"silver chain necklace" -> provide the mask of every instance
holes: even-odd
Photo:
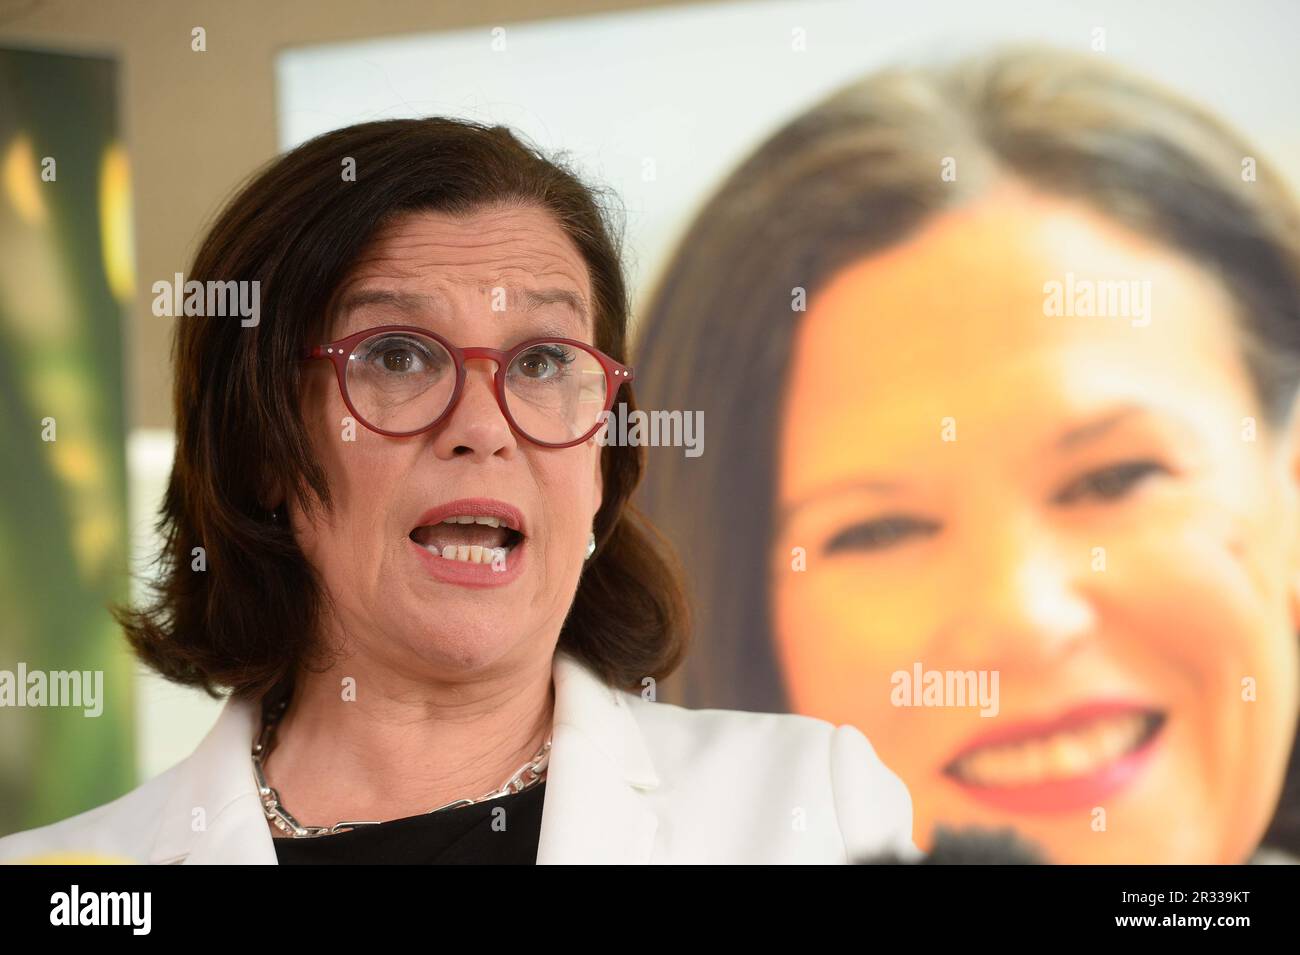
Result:
[[[328,827],[302,826],[284,807],[276,790],[268,784],[264,771],[264,762],[269,756],[274,743],[275,730],[290,701],[286,698],[265,708],[262,728],[252,747],[252,763],[260,797],[266,817],[277,828],[295,838],[306,838],[330,835],[358,827],[380,825],[382,821],[342,821]],[[453,808],[466,806],[523,791],[544,780],[553,736],[549,733],[547,739],[534,757],[522,766],[499,788],[475,799],[461,798],[427,811],[425,815]]]

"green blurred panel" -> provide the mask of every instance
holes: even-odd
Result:
[[[0,48],[0,408],[0,670],[102,672],[102,713],[88,718],[81,707],[0,707],[0,834],[42,825],[102,804],[135,786],[131,660],[107,606],[129,595],[122,328],[129,287],[129,188],[117,125],[117,67],[113,60]]]

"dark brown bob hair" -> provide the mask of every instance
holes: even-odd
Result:
[[[138,659],[174,682],[255,700],[284,683],[313,658],[325,592],[285,522],[270,519],[269,487],[330,507],[326,474],[313,457],[300,406],[300,348],[322,338],[328,303],[376,232],[398,217],[425,210],[460,216],[500,203],[530,205],[548,210],[584,256],[592,285],[596,348],[625,362],[628,301],[614,211],[560,159],[548,158],[504,127],[443,118],[373,121],[326,133],[301,145],[257,173],[223,209],[200,246],[186,280],[260,283],[260,321],[245,328],[239,317],[178,317],[173,353],[176,453],[157,528],[163,538],[152,604],[142,609],[114,608]],[[664,678],[682,662],[689,628],[679,565],[670,547],[629,500],[644,473],[645,447],[611,445],[602,449],[603,502],[595,520],[597,549],[585,568],[558,642],[615,687],[638,690],[644,677]],[[617,399],[635,409],[631,385],[624,383]],[[344,178],[351,159],[356,176]]]

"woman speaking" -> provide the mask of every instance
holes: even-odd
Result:
[[[643,448],[600,445],[601,415],[619,401],[635,408],[625,351],[628,299],[608,210],[574,174],[501,128],[443,119],[371,122],[322,135],[272,163],[229,204],[202,243],[185,286],[208,290],[175,321],[176,456],[160,522],[166,540],[155,603],[118,613],[139,659],[171,680],[229,696],[218,721],[191,756],[115,801],[54,824],[0,839],[0,860],[85,852],[143,863],[444,863],[846,862],[891,850],[912,857],[910,795],[856,728],[795,715],[688,709],[655,701],[655,685],[683,660],[687,617],[679,571],[658,534],[628,502],[645,466]],[[212,312],[214,286],[260,304],[256,320]]]

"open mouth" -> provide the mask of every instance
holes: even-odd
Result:
[[[968,786],[993,789],[1038,786],[1094,776],[1148,746],[1163,727],[1166,717],[1163,711],[1130,709],[1123,712],[1101,713],[1087,719],[1073,719],[1054,728],[970,748],[946,766],[944,772]]]
[[[506,519],[485,515],[451,515],[434,524],[418,526],[409,533],[410,539],[433,555],[446,560],[477,564],[490,564],[505,563],[508,554],[524,540],[524,535]]]

